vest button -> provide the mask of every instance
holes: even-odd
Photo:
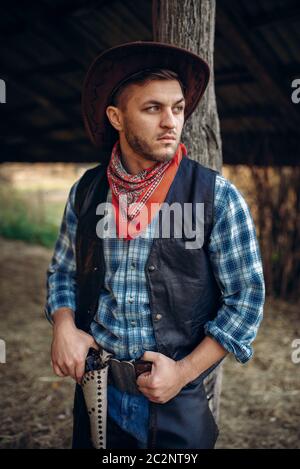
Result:
[[[156,321],[160,320],[162,317],[163,316],[159,313],[157,313],[154,318]]]
[[[98,267],[96,265],[93,270],[96,271],[98,271]]]
[[[150,265],[148,268],[149,271],[154,271],[155,270],[155,266],[154,265]]]

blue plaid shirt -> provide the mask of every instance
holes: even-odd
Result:
[[[221,175],[217,175],[216,179],[213,228],[209,242],[208,251],[216,280],[222,292],[223,301],[216,317],[205,324],[205,333],[213,337],[240,362],[245,363],[253,356],[253,350],[251,344],[255,337],[262,318],[265,293],[262,264],[253,220],[248,207],[242,195],[232,183]],[[116,238],[103,238],[103,246],[106,266],[105,283],[99,298],[98,310],[91,324],[91,332],[97,342],[107,350],[113,352],[118,359],[133,359],[140,358],[146,350],[157,351],[151,316],[145,273],[145,264],[149,254],[157,220],[157,215],[148,226],[146,234],[129,241]],[[47,319],[52,322],[51,314],[60,307],[68,307],[75,311],[76,307],[76,275],[75,242],[77,222],[74,205],[77,182],[71,187],[54,253],[47,272],[47,302],[45,310]],[[111,193],[109,189],[107,201],[111,200]]]

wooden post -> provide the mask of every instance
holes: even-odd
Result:
[[[187,49],[201,56],[210,66],[211,73],[209,85],[199,105],[185,125],[182,139],[187,147],[189,157],[208,167],[222,171],[222,156],[220,130],[215,97],[213,59],[215,23],[215,0],[153,0],[153,39],[158,42],[173,44]],[[222,364],[204,380],[210,407],[217,422],[219,418],[219,409],[222,375]]]
[[[216,105],[214,82],[213,55],[214,49],[215,14],[215,0],[153,0],[153,32],[154,40],[183,47],[201,56],[210,66],[211,73],[209,85],[199,105],[187,122],[183,134],[183,140],[187,146],[190,157],[204,165],[221,171],[222,165],[222,158],[219,122]]]

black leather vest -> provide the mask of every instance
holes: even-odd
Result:
[[[184,203],[204,202],[204,245],[195,249],[186,249],[186,243],[189,239],[183,231],[181,237],[176,237],[172,224],[169,238],[160,237],[154,238],[145,269],[154,331],[158,351],[175,360],[182,358],[191,352],[204,338],[204,324],[215,316],[220,306],[221,292],[216,282],[208,256],[207,247],[213,221],[215,179],[217,172],[185,157],[181,163],[165,200],[167,204],[179,203],[183,208]],[[84,174],[77,187],[75,205],[78,217],[76,245],[77,279],[78,293],[75,319],[77,327],[88,331],[92,319],[96,312],[100,291],[104,284],[105,265],[102,241],[96,234],[96,225],[100,218],[96,213],[97,205],[106,200],[109,185],[106,174],[106,166],[99,165]],[[149,448],[191,448],[212,447],[216,437],[217,429],[207,405],[202,379],[197,378],[183,389],[180,394],[164,405],[151,403],[151,415],[149,431]],[[183,422],[188,418],[184,408],[193,407],[195,397],[198,401],[199,415],[193,410],[185,425]],[[187,425],[196,430],[195,439],[186,440]],[[76,389],[74,410],[76,414],[76,404],[81,395],[80,388]],[[73,439],[73,447],[78,447],[80,439],[75,435]],[[79,415],[74,415],[75,433]],[[195,228],[196,214],[193,209],[193,227]],[[170,429],[174,429],[174,434],[170,442]],[[164,216],[164,211],[160,211],[160,221]],[[176,419],[184,425],[176,425]]]

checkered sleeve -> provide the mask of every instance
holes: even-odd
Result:
[[[261,257],[254,224],[249,208],[242,195],[232,183],[221,175],[217,175],[216,179],[214,213],[214,222],[209,242],[209,255],[216,280],[222,292],[222,304],[215,318],[205,324],[205,333],[215,339],[228,351],[234,354],[237,361],[245,363],[253,356],[253,350],[251,344],[255,338],[263,316],[263,308],[265,296],[265,289]]]
[[[77,217],[74,209],[75,195],[78,181],[71,187],[67,202],[65,206],[59,233],[55,244],[54,251],[51,261],[48,267],[46,284],[47,290],[47,298],[44,310],[46,317],[51,324],[53,324],[52,314],[60,307],[68,307],[75,311],[76,303],[76,268],[75,243],[77,224]]]

